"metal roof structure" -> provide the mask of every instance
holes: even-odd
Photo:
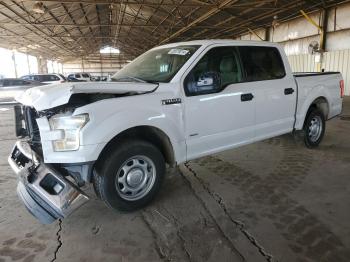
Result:
[[[37,1],[1,0],[0,5],[0,46],[11,49],[15,49],[32,54],[63,61],[73,58],[85,57],[91,54],[97,54],[99,49],[105,46],[117,47],[121,52],[119,56],[120,60],[128,60],[157,45],[173,42],[197,39],[234,38],[248,31],[271,26],[274,20],[283,21],[300,16],[300,10],[307,12],[318,10],[349,1],[331,0],[171,0],[67,0],[62,1],[50,0]]]

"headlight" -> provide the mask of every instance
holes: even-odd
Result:
[[[80,130],[89,120],[88,114],[82,114],[74,116],[70,115],[56,115],[50,118],[49,121],[51,130],[62,130],[64,134],[63,139],[57,140],[52,141],[54,151],[69,151],[78,150],[80,145]]]

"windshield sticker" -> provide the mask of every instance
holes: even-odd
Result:
[[[171,49],[168,53],[168,54],[179,55],[183,56],[188,54],[189,52],[188,50],[180,49]]]

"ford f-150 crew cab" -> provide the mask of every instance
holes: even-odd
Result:
[[[66,217],[89,199],[82,186],[92,182],[97,195],[111,208],[130,211],[142,207],[151,201],[159,189],[165,174],[166,166],[174,166],[196,158],[299,130],[308,148],[316,147],[322,140],[325,129],[325,121],[341,114],[344,85],[341,74],[336,72],[293,74],[282,46],[267,42],[250,42],[227,40],[205,40],[169,44],[154,48],[140,56],[115,74],[110,82],[66,83],[42,87],[33,87],[16,98],[20,105],[15,107],[16,131],[19,140],[15,145],[9,157],[9,163],[19,178],[17,192],[29,211],[44,224]]]

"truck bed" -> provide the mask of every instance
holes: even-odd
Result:
[[[319,97],[323,97],[327,103],[327,119],[333,118],[335,116],[341,114],[342,104],[342,100],[340,94],[340,82],[342,79],[341,72],[323,72],[319,73],[315,72],[306,72],[304,73],[293,73],[298,89],[297,107],[296,118],[296,128],[301,130],[303,123],[305,114],[310,104],[315,98]]]
[[[335,72],[336,71],[332,72],[296,72],[292,74],[296,77],[303,77],[314,76],[331,75],[336,74],[340,74],[340,72]]]

